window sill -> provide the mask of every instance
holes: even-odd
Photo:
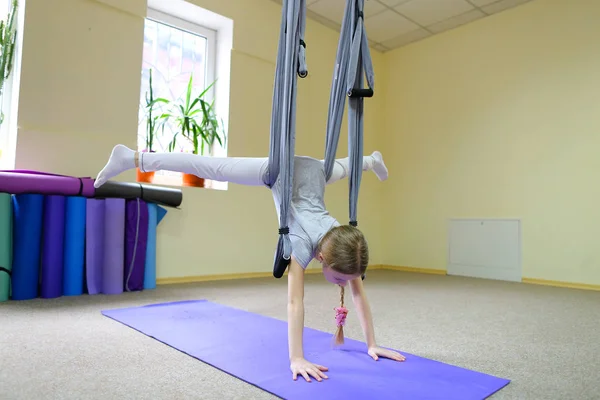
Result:
[[[201,189],[208,189],[225,191],[229,188],[227,182],[214,181],[206,179],[202,186],[196,186],[184,184],[183,179],[183,174],[175,172],[165,172],[161,171],[156,173],[145,180],[135,179],[139,183],[145,183],[176,187],[187,187]]]

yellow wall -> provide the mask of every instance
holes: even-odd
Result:
[[[384,234],[386,241],[384,263],[429,268],[446,268],[447,219],[454,217],[522,218],[523,226],[523,276],[531,278],[600,284],[600,106],[600,30],[598,22],[600,2],[585,0],[536,0],[523,6],[386,54],[384,59],[387,70],[385,113],[385,132],[381,146],[394,155],[388,158],[391,170],[389,184],[383,186]]]
[[[599,144],[600,58],[597,48],[600,37],[597,20],[600,4],[585,0],[536,0],[531,3],[386,54],[373,53],[376,73],[376,97],[367,101],[365,140],[366,153],[381,148],[390,169],[390,180],[382,184],[371,174],[364,175],[359,206],[359,222],[371,241],[372,263],[441,269],[446,267],[446,226],[448,217],[515,217],[523,220],[523,275],[532,278],[599,284],[600,191],[596,171],[600,170]],[[135,147],[136,139],[145,0],[128,0],[127,4],[113,0],[27,0],[19,110],[16,167],[95,177],[116,142]],[[159,228],[158,277],[270,271],[278,227],[272,197],[266,189],[230,185],[227,192],[185,188],[182,210],[171,210]],[[194,0],[196,4],[235,20],[231,75],[229,156],[266,156],[268,149],[272,89],[281,7],[267,0]],[[307,24],[309,78],[299,81],[297,153],[322,158],[330,83],[338,34],[310,20]],[[335,183],[327,192],[327,205],[340,221],[347,222],[347,182]],[[345,122],[338,155],[346,156]],[[134,172],[123,174],[119,179],[134,180]]]
[[[113,0],[27,0],[20,101],[16,167],[83,176],[95,176],[105,163],[112,147],[119,142],[134,147],[136,142],[145,0],[127,0],[126,4]],[[229,185],[229,191],[220,191],[185,188],[182,209],[170,211],[158,229],[158,277],[270,271],[277,238],[277,220],[272,197],[267,189]],[[193,0],[197,4],[234,20],[234,38],[232,58],[228,155],[233,156],[266,156],[268,152],[272,90],[281,7],[267,0]],[[338,34],[312,21],[307,22],[307,33],[309,77],[299,81],[297,153],[318,157],[323,155],[328,101]],[[382,262],[384,249],[380,234],[381,215],[377,202],[384,187],[373,174],[365,174],[360,201],[359,221],[370,240],[373,264]],[[381,123],[383,98],[369,100],[366,115],[366,151],[370,152],[378,148],[375,136]],[[327,202],[333,214],[343,222],[347,222],[347,182],[339,182],[327,192]],[[344,125],[338,156],[346,156],[346,125]],[[373,53],[375,69],[381,69],[382,54]],[[121,175],[120,180],[135,180],[132,172]]]

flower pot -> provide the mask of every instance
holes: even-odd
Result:
[[[143,172],[138,168],[136,169],[137,177],[137,181],[140,182],[148,183],[152,183],[155,173],[154,171],[148,172]]]
[[[204,187],[204,179],[192,174],[182,173],[183,186],[194,187]]]

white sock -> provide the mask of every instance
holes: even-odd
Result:
[[[135,151],[123,145],[119,144],[114,147],[107,163],[100,173],[98,175],[94,183],[94,187],[97,188],[101,186],[110,179],[127,170],[135,168]]]
[[[376,151],[370,156],[374,158],[373,172],[376,174],[380,181],[385,181],[388,177],[388,170],[383,160],[382,154],[378,151]]]

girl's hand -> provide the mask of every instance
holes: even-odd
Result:
[[[383,357],[397,361],[405,361],[405,357],[399,353],[392,350],[382,348],[378,346],[373,346],[368,349],[368,353],[373,359],[377,361],[379,357]]]
[[[297,380],[297,375],[302,375],[307,382],[311,382],[310,375],[318,381],[322,381],[322,379],[329,379],[322,371],[327,371],[329,368],[316,364],[314,364],[302,358],[303,359],[296,359],[291,362],[290,368],[293,374],[293,380]]]

